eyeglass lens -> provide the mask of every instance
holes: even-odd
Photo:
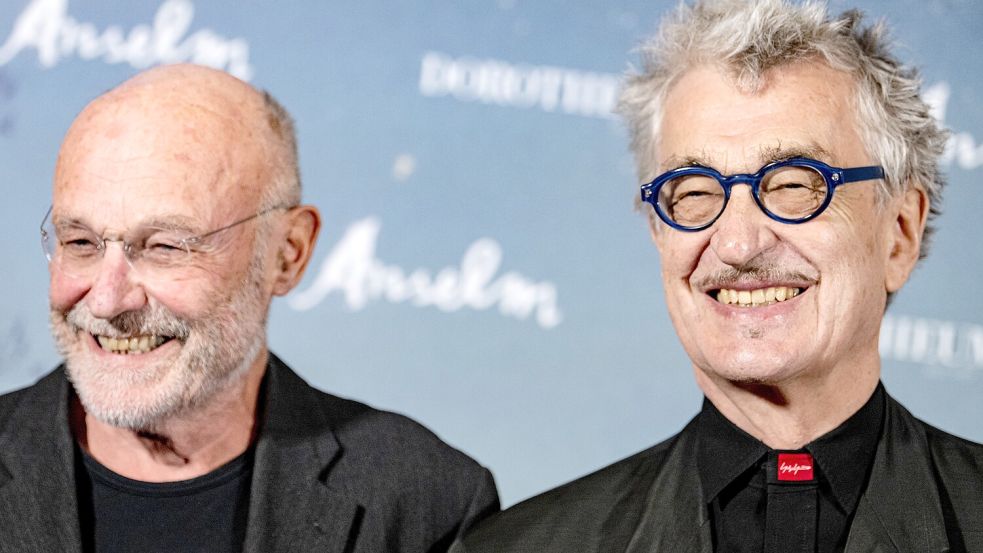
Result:
[[[828,187],[823,175],[813,168],[804,166],[782,166],[765,173],[758,188],[758,199],[766,210],[781,218],[793,220],[812,215],[822,206],[828,193]],[[664,213],[674,222],[685,227],[697,227],[707,224],[722,213],[726,200],[723,184],[713,177],[704,175],[683,175],[665,182],[660,188],[658,202]]]
[[[67,275],[78,278],[94,276],[107,249],[113,243],[119,243],[122,247],[127,261],[132,268],[142,274],[152,274],[169,273],[169,278],[180,277],[174,272],[188,266],[192,259],[191,252],[185,241],[185,236],[174,232],[155,229],[145,229],[124,240],[105,240],[91,230],[81,226],[69,225],[57,227],[50,220],[45,222],[42,235],[42,244],[47,258]]]

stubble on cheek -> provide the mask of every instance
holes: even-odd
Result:
[[[71,328],[66,319],[66,314],[52,304],[49,311],[49,328],[54,340],[56,349],[62,358],[68,359],[74,355],[80,341],[78,338],[78,332]]]

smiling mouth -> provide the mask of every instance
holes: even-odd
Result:
[[[786,301],[793,298],[802,293],[806,289],[795,287],[778,286],[749,290],[718,289],[709,291],[709,295],[721,303],[727,305],[734,305],[738,307],[762,307]]]
[[[150,352],[173,339],[173,337],[154,335],[144,335],[129,337],[111,337],[100,335],[93,335],[100,347],[105,351],[117,354],[138,354]]]

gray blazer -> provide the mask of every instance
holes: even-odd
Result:
[[[660,444],[592,474],[528,500],[482,522],[451,548],[453,553],[656,553],[710,553],[713,547],[707,507],[702,501],[701,482],[695,467],[696,437],[692,421],[681,433]],[[884,425],[866,489],[859,502],[845,549],[846,553],[902,553],[983,552],[983,446],[947,434],[918,420],[892,398],[888,398]]]
[[[433,553],[445,550],[460,532],[473,521],[498,509],[497,495],[491,473],[410,419],[316,391],[271,353],[264,385],[264,408],[255,454],[245,551],[249,553],[290,552],[408,552]],[[61,367],[32,386],[0,397],[0,551],[23,553],[81,552],[75,477],[75,446],[67,423],[70,386]]]

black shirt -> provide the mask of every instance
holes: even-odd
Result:
[[[187,481],[152,483],[133,480],[116,474],[79,449],[77,474],[81,529],[85,551],[89,553],[158,552],[181,553],[188,552],[229,553],[242,551],[247,521],[250,484],[253,463],[251,450],[208,474]]]
[[[720,413],[708,400],[704,401],[697,423],[698,446],[697,461],[704,497],[710,514],[715,551],[727,553],[763,552],[766,529],[766,512],[768,496],[769,468],[774,483],[777,452],[735,426]],[[843,552],[851,520],[869,475],[882,425],[885,393],[881,384],[862,408],[837,428],[808,444],[799,452],[812,454],[818,486],[818,502],[815,545],[811,550],[820,553]]]

